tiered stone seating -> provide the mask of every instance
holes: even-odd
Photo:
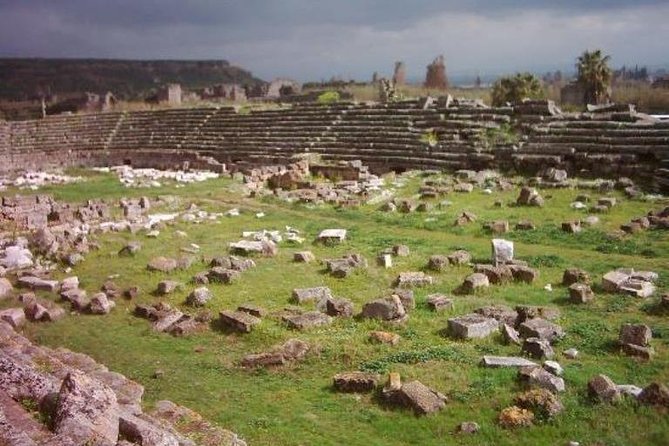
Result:
[[[359,160],[380,170],[418,168],[503,168],[534,173],[548,166],[565,168],[574,173],[585,170],[594,176],[631,176],[650,183],[663,190],[669,190],[669,124],[646,121],[633,122],[631,113],[614,113],[584,116],[568,115],[519,115],[511,108],[440,107],[434,104],[424,108],[421,101],[403,101],[386,104],[299,104],[289,108],[238,113],[231,107],[180,109],[50,117],[42,120],[0,124],[0,151],[8,161],[0,171],[18,168],[37,168],[58,165],[90,165],[126,162],[144,166],[169,167],[187,162],[191,165],[217,166],[212,160],[232,165],[285,164],[294,154],[319,153],[325,160]],[[506,124],[522,134],[521,143],[515,146],[487,147],[485,133]]]
[[[126,113],[108,147],[110,150],[119,149],[160,149],[171,150],[178,149],[184,140],[196,129],[200,126],[211,116],[219,110],[215,108],[195,108],[191,109],[176,109],[130,112]]]
[[[586,121],[569,118],[536,125],[531,127],[528,141],[515,156],[522,164],[546,163],[569,168],[574,171],[585,170],[596,176],[628,176],[645,177],[646,181],[655,175],[655,170],[660,169],[662,160],[669,159],[669,125],[665,123],[639,123],[603,120]]]
[[[81,150],[94,150],[103,149],[107,143],[122,114],[115,112],[110,113],[54,116],[39,120],[11,122],[9,143],[12,153],[40,152],[45,154]]]
[[[10,128],[8,123],[4,121],[0,121],[0,154],[5,155],[9,152],[10,148]]]

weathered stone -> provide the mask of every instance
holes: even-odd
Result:
[[[253,354],[245,356],[241,363],[245,367],[260,367],[284,365],[289,362],[303,359],[311,348],[306,342],[296,339],[290,339],[283,344],[275,348],[271,351],[258,354]]]
[[[23,308],[11,308],[0,311],[0,320],[5,322],[12,326],[12,328],[17,329],[24,325],[26,320],[25,314]]]
[[[392,247],[392,251],[395,256],[401,257],[405,257],[409,256],[410,252],[409,246],[405,245],[396,245]]]
[[[9,280],[5,278],[0,278],[0,300],[3,299],[8,298],[11,294],[14,288]]]
[[[113,299],[119,298],[122,294],[122,290],[117,284],[110,280],[104,282],[101,288],[101,290],[108,298]]]
[[[652,338],[652,331],[649,326],[642,324],[623,324],[620,329],[619,336],[619,344],[632,344],[640,346],[647,346]]]
[[[106,293],[97,293],[92,296],[89,309],[92,314],[107,314],[115,307],[116,303],[108,299]]]
[[[577,358],[579,354],[579,352],[578,350],[574,348],[571,348],[564,351],[563,352],[564,356],[569,359],[573,359],[572,360]]]
[[[170,294],[178,289],[182,287],[182,285],[180,282],[172,280],[164,280],[159,282],[157,288],[157,293],[160,295],[165,295]]]
[[[295,303],[302,304],[309,302],[318,302],[322,300],[329,299],[333,298],[331,291],[328,287],[313,287],[311,288],[297,288],[292,291],[292,299]]]
[[[333,385],[336,390],[342,392],[368,392],[373,391],[376,387],[380,378],[378,374],[355,371],[355,372],[340,373],[334,376],[333,381]]]
[[[633,344],[626,343],[621,345],[622,350],[626,355],[638,357],[645,360],[650,360],[654,355],[654,350],[651,348]]]
[[[382,254],[378,256],[377,261],[379,265],[380,266],[387,269],[392,267],[393,266],[392,257],[390,254]]]
[[[251,304],[246,303],[238,306],[237,311],[241,311],[249,314],[257,318],[261,318],[268,314],[266,310],[258,306]]]
[[[620,385],[616,385],[617,389],[620,391],[621,395],[636,398],[640,395],[643,390],[643,389],[637,386],[633,385],[622,385],[618,384]]]
[[[428,296],[426,301],[429,308],[434,311],[439,312],[449,310],[453,308],[453,300],[442,294],[433,294]]]
[[[586,303],[592,301],[594,298],[594,294],[592,290],[589,285],[582,283],[574,283],[568,287],[569,293],[570,301],[574,303]]]
[[[562,284],[565,286],[569,286],[575,283],[591,284],[590,275],[585,271],[579,268],[569,268],[564,271],[563,276]]]
[[[638,397],[638,401],[642,404],[648,405],[659,406],[669,408],[669,389],[666,385],[659,383],[652,383],[644,388]]]
[[[398,295],[393,295],[391,296],[374,300],[363,305],[361,316],[365,318],[379,319],[387,321],[392,321],[405,319],[406,311]]]
[[[531,230],[535,230],[536,228],[535,224],[531,221],[527,220],[521,220],[523,221],[519,221],[515,226],[515,229],[524,231]]]
[[[318,236],[318,241],[327,244],[331,244],[340,243],[346,240],[347,232],[345,229],[327,229],[320,232]]]
[[[187,315],[184,315],[179,319],[167,328],[166,332],[174,336],[179,337],[184,337],[200,331],[204,328],[204,323],[200,323],[198,319],[192,317]]]
[[[562,222],[561,227],[564,232],[573,233],[578,233],[582,231],[581,222],[579,221],[571,221],[567,222]]]
[[[293,260],[296,262],[308,263],[314,261],[315,261],[315,257],[313,253],[309,251],[300,251],[302,252],[298,252],[294,253]]]
[[[222,325],[233,330],[245,333],[250,333],[255,325],[259,324],[262,321],[257,317],[242,311],[232,311],[226,310],[221,312],[220,313],[220,321]]]
[[[500,328],[501,333],[504,340],[507,344],[512,344],[521,345],[522,343],[521,338],[520,340],[519,333],[513,327],[507,324],[502,324]]]
[[[504,305],[494,305],[490,306],[486,306],[475,309],[474,312],[481,315],[486,317],[495,319],[501,323],[509,325],[514,326],[518,317],[518,313],[509,307]]]
[[[430,276],[422,272],[401,272],[397,280],[397,285],[402,288],[420,287],[434,284],[434,279]]]
[[[447,257],[443,255],[434,255],[429,258],[428,264],[428,268],[434,271],[442,271],[448,267],[449,261]]]
[[[535,417],[533,412],[516,406],[512,406],[505,408],[501,411],[498,419],[501,426],[507,428],[527,427],[532,425]]]
[[[514,280],[519,281],[530,284],[534,282],[539,276],[539,271],[530,267],[522,265],[510,265],[508,266],[512,273]]]
[[[212,297],[212,293],[208,288],[204,287],[199,287],[191,292],[188,296],[186,300],[187,305],[199,307],[197,306],[204,306]]]
[[[458,427],[458,429],[457,429],[459,433],[468,434],[473,434],[477,433],[480,429],[480,426],[475,422],[462,422]]]
[[[227,269],[220,267],[214,267],[208,271],[207,276],[210,282],[218,282],[226,284],[230,284],[240,279],[242,274],[239,271],[231,269]]]
[[[537,364],[525,358],[519,357],[486,356],[485,355],[480,363],[485,367],[491,368],[506,367],[532,367],[537,366]]]
[[[543,368],[554,375],[558,376],[562,376],[564,372],[563,368],[562,367],[558,362],[549,360],[545,360],[543,364]]]
[[[370,340],[379,343],[393,345],[397,345],[401,339],[399,335],[392,333],[381,331],[373,331],[369,333]]]
[[[170,327],[172,325],[181,319],[184,315],[180,310],[173,309],[160,314],[159,313],[159,317],[152,325],[153,329],[158,332],[162,332],[167,331]]]
[[[164,429],[160,428],[160,424],[155,422],[155,420],[148,421],[146,415],[138,416],[127,413],[122,413],[119,420],[119,434],[133,443],[130,444],[137,444],[149,446],[180,446],[180,441],[176,436]]]
[[[388,396],[389,401],[400,406],[405,407],[412,408],[417,415],[423,415],[436,412],[444,408],[447,400],[445,396],[429,388],[418,381],[413,381],[408,383],[403,384],[399,390],[389,393]]]
[[[51,292],[55,292],[58,288],[60,282],[53,280],[48,280],[33,276],[22,276],[17,279],[18,286],[31,289],[32,290],[41,290]]]
[[[152,259],[148,264],[147,267],[150,271],[157,271],[167,273],[174,271],[178,266],[177,260],[160,256]]]
[[[553,320],[557,319],[561,315],[558,309],[551,307],[535,306],[523,305],[519,305],[515,307],[518,315],[516,324],[518,325],[530,319],[541,318],[549,320]]]
[[[499,235],[507,233],[510,229],[508,221],[504,220],[495,220],[485,225],[485,228],[490,231],[495,235]]]
[[[521,336],[526,338],[535,337],[552,342],[561,338],[564,336],[564,330],[558,325],[541,318],[533,318],[520,324],[519,329]]]
[[[516,202],[519,205],[532,206],[536,206],[541,207],[544,203],[543,199],[536,190],[529,187],[523,187],[521,190]]]
[[[478,314],[469,314],[467,315],[448,319],[448,331],[450,335],[456,338],[465,339],[483,338],[488,336],[499,329],[499,323],[494,319],[485,317]]]
[[[416,306],[414,295],[414,291],[410,289],[395,288],[392,294],[397,295],[400,299],[404,308],[407,312],[414,309]]]
[[[588,381],[588,391],[590,396],[594,399],[603,402],[614,402],[620,399],[621,395],[619,390],[613,381],[608,376],[601,374],[595,376]]]
[[[532,357],[537,359],[550,358],[554,357],[554,352],[550,344],[547,340],[541,339],[535,337],[531,337],[524,340],[522,347],[522,351]]]
[[[464,250],[456,250],[447,256],[448,259],[451,265],[464,265],[468,264],[471,260],[471,254]]]
[[[64,434],[71,438],[78,444],[115,445],[118,439],[119,429],[119,409],[115,393],[109,387],[79,371],[73,370],[68,373],[63,382],[60,390],[53,420],[54,432],[58,434]]]
[[[619,288],[619,292],[623,292],[630,295],[641,298],[645,298],[649,297],[653,295],[655,291],[655,286],[651,283],[645,280],[641,280],[630,278]]]
[[[616,271],[611,271],[605,274],[602,279],[602,287],[605,291],[613,293],[618,292],[623,285],[628,281],[630,275],[620,270],[614,270]]]
[[[505,264],[513,260],[514,252],[514,246],[513,242],[507,240],[501,239],[492,239],[491,243],[492,249],[492,263],[496,266]]]
[[[329,316],[320,312],[307,312],[302,314],[288,315],[282,317],[283,321],[287,323],[289,327],[299,330],[304,330],[332,323],[332,318]]]
[[[325,313],[330,316],[335,317],[351,317],[353,314],[353,304],[350,300],[341,298],[339,299],[327,299]]]
[[[513,274],[510,266],[501,264],[497,266],[486,264],[478,264],[474,266],[475,273],[484,274],[487,278],[489,282],[493,284],[504,284],[511,281],[513,278]]]
[[[489,287],[490,283],[488,276],[482,273],[473,273],[466,277],[461,287],[462,292],[469,293],[473,292],[479,289]]]
[[[519,407],[529,410],[536,414],[545,418],[551,418],[564,410],[564,407],[555,394],[548,389],[544,388],[540,388],[527,391],[519,395],[514,399],[514,403]]]
[[[532,386],[535,386],[546,389],[554,393],[562,392],[565,391],[565,387],[564,380],[552,374],[540,367],[523,367],[519,369],[518,374],[520,380],[527,383]]]

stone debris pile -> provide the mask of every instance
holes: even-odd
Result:
[[[16,187],[22,189],[38,190],[41,187],[49,185],[61,185],[80,182],[84,180],[83,177],[66,175],[61,172],[59,173],[39,171],[30,171],[14,177],[0,177],[0,191],[7,189],[9,187]]]
[[[54,350],[36,345],[17,333],[6,323],[0,321],[0,381],[3,391],[0,396],[0,442],[25,445],[44,444],[63,445],[67,444],[132,445],[162,444],[166,445],[193,444],[216,444],[232,446],[246,446],[245,442],[232,432],[213,426],[193,411],[168,401],[159,401],[153,409],[145,412],[141,409],[144,387],[120,374],[112,372],[88,356],[60,348]],[[28,405],[39,409],[39,417],[32,416],[27,409]],[[197,431],[197,439],[187,438]],[[39,420],[52,420],[47,425]]]
[[[161,180],[166,180],[184,184],[189,184],[219,178],[220,174],[215,172],[203,170],[161,170],[150,168],[135,168],[125,165],[108,168],[94,168],[94,170],[101,172],[112,172],[116,173],[121,183],[127,187],[136,187],[140,188],[161,187],[162,185]]]

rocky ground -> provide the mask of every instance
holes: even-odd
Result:
[[[400,444],[413,443],[514,444],[532,441],[549,444],[661,444],[668,434],[669,382],[668,321],[669,201],[646,194],[627,179],[593,181],[567,178],[566,172],[552,169],[533,179],[510,178],[492,171],[416,172],[379,178],[358,163],[317,167],[326,176],[311,177],[308,162],[246,171],[232,179],[195,175],[187,187],[179,187],[180,176],[149,172],[149,182],[170,177],[171,182],[135,191],[125,188],[112,173],[81,174],[82,182],[43,186],[40,195],[25,195],[11,182],[2,199],[0,258],[0,437],[10,444]],[[610,423],[596,424],[603,415]]]

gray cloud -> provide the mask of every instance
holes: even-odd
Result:
[[[16,1],[0,0],[0,56],[227,59],[249,69],[264,78],[285,75],[303,79],[319,79],[337,75],[368,78],[374,70],[389,72],[395,59],[405,60],[413,77],[422,76],[425,65],[437,54],[446,54],[450,73],[486,73],[524,69],[539,69],[571,65],[579,51],[598,46],[613,55],[615,63],[665,64],[669,62],[663,43],[669,40],[669,3],[665,0],[638,0],[634,2],[615,0],[582,1],[572,0],[537,1],[363,0],[330,1],[310,0],[32,0]]]

